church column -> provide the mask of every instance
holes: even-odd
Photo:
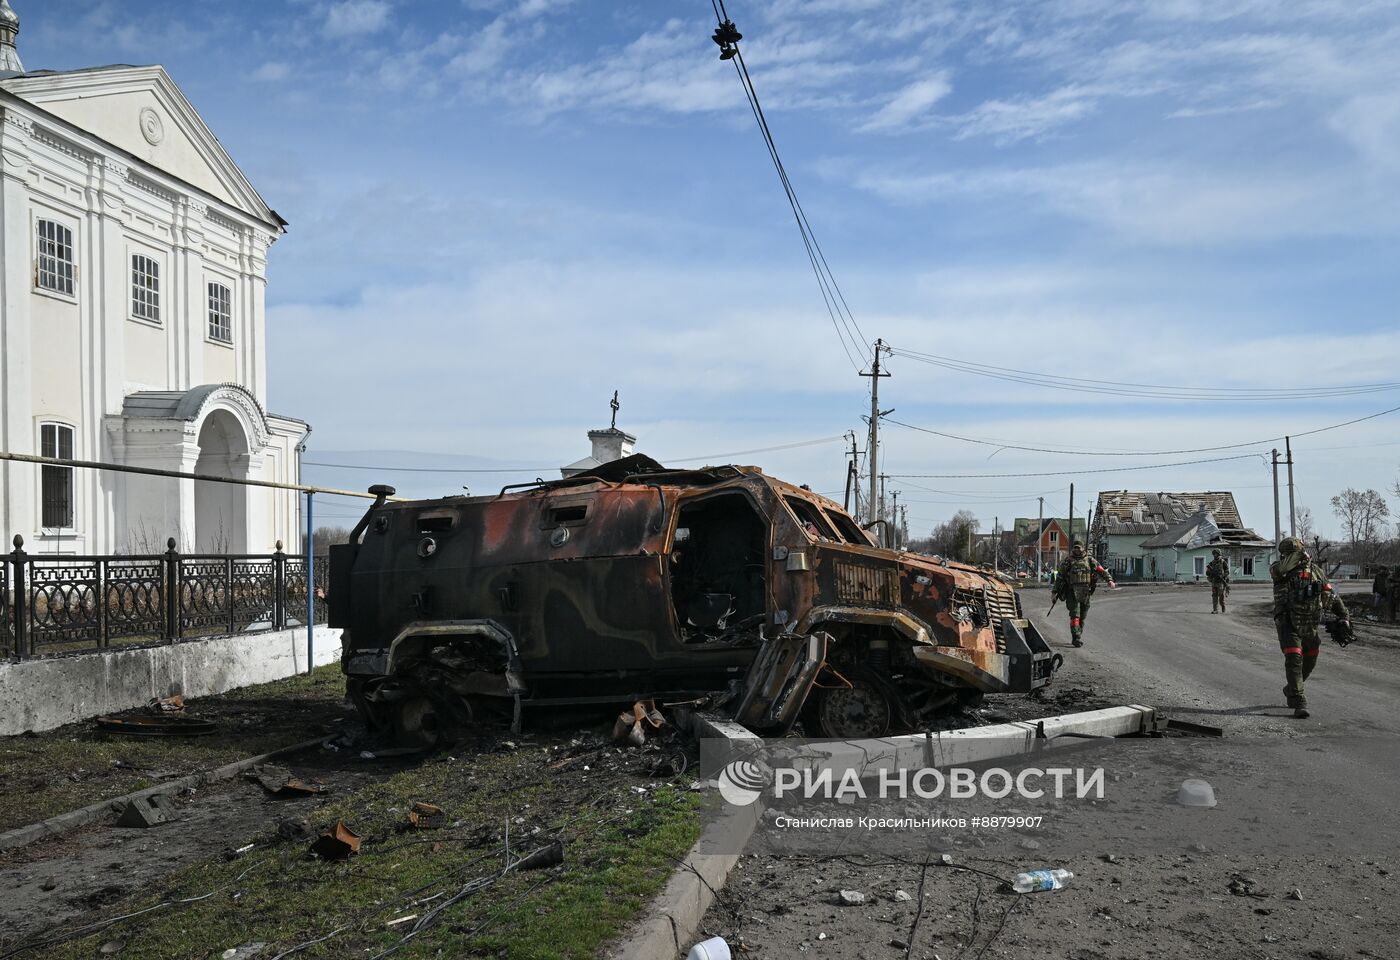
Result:
[[[121,415],[124,396],[125,335],[129,277],[124,237],[128,167],[114,158],[95,159],[91,167],[88,223],[89,275],[87,287],[93,294],[85,298],[87,323],[96,355],[93,366],[97,373],[86,408],[91,423],[85,425],[93,439],[96,458],[122,463],[121,453],[112,447],[113,435],[104,425],[105,417]],[[92,552],[111,552],[123,534],[120,518],[125,514],[125,485],[123,475],[98,472],[95,479],[99,509],[92,513]]]
[[[32,417],[30,310],[32,259],[30,237],[31,222],[28,199],[29,149],[32,127],[29,120],[6,109],[0,129],[0,215],[3,219],[3,231],[0,235],[0,306],[5,320],[0,326],[0,448],[19,453],[34,454],[36,441]],[[35,515],[37,467],[5,462],[0,467],[0,550],[8,548],[10,538],[18,532],[33,540],[40,521]]]
[[[184,197],[176,204],[174,238],[174,271],[177,285],[174,294],[172,322],[180,325],[180,389],[188,389],[205,383],[204,356],[207,322],[203,269],[204,222],[208,211],[206,204],[194,198]]]

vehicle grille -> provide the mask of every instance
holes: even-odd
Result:
[[[836,583],[836,594],[839,599],[846,602],[892,606],[897,605],[899,595],[896,571],[891,568],[874,568],[839,562],[835,565]]]

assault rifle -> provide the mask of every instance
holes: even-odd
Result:
[[[1340,646],[1345,647],[1356,639],[1350,621],[1338,618],[1334,618],[1324,623],[1324,628],[1332,640]]]

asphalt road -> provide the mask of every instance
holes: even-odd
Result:
[[[831,853],[803,856],[770,852],[745,856],[704,920],[703,933],[723,935],[750,957],[814,956],[835,960],[1055,956],[1091,960],[1216,956],[1260,960],[1399,957],[1400,909],[1392,895],[1400,860],[1400,819],[1395,800],[1400,761],[1400,630],[1356,619],[1358,642],[1342,650],[1327,638],[1307,689],[1311,718],[1298,721],[1284,703],[1282,658],[1267,610],[1269,587],[1237,586],[1226,615],[1211,614],[1207,588],[1163,586],[1099,591],[1086,624],[1084,648],[1072,648],[1062,607],[1047,621],[1048,591],[1026,591],[1023,606],[1066,662],[1040,705],[1057,713],[1127,702],[1151,705],[1172,716],[1222,728],[1223,737],[1087,741],[1084,763],[1108,770],[1108,795],[1099,801],[1003,802],[1001,812],[1044,813],[1044,823],[1034,830],[912,832],[883,839],[857,831],[830,834]],[[1020,897],[1001,892],[997,880],[1024,869],[1070,868],[1075,878],[1065,890]],[[1210,810],[1183,806],[1176,799],[1182,780],[1200,778],[1212,784],[1219,804]],[[947,804],[903,803],[874,813],[946,812]],[[987,710],[1023,713],[1027,703],[989,696]],[[843,890],[865,897],[858,906],[843,906]]]

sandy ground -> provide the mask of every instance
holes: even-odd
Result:
[[[1282,703],[1282,662],[1267,614],[1267,588],[1236,588],[1228,615],[1211,615],[1208,592],[1198,588],[1144,587],[1099,594],[1089,619],[1084,649],[1069,647],[1067,625],[1057,617],[1041,629],[1068,661],[1041,705],[1023,698],[989,698],[987,712],[1023,716],[1047,708],[1085,709],[1110,703],[1148,703],[1182,718],[1223,728],[1224,739],[1157,739],[1087,745],[1084,757],[1107,770],[1106,796],[1096,801],[982,801],[971,806],[913,799],[858,809],[870,815],[1017,813],[1044,817],[1035,829],[833,830],[801,854],[783,853],[770,814],[704,923],[705,935],[725,935],[741,957],[952,958],[1052,956],[1076,958],[1195,957],[1287,958],[1400,957],[1400,909],[1391,896],[1400,859],[1393,795],[1400,758],[1400,629],[1358,621],[1359,642],[1343,650],[1328,642],[1308,690],[1313,718],[1296,721]],[[1063,890],[1023,896],[1002,892],[1000,880],[1025,869],[1068,868],[1076,876]],[[1219,805],[1206,811],[1177,804],[1177,787],[1188,777],[1210,781]],[[842,890],[862,894],[865,902],[845,905]]]

